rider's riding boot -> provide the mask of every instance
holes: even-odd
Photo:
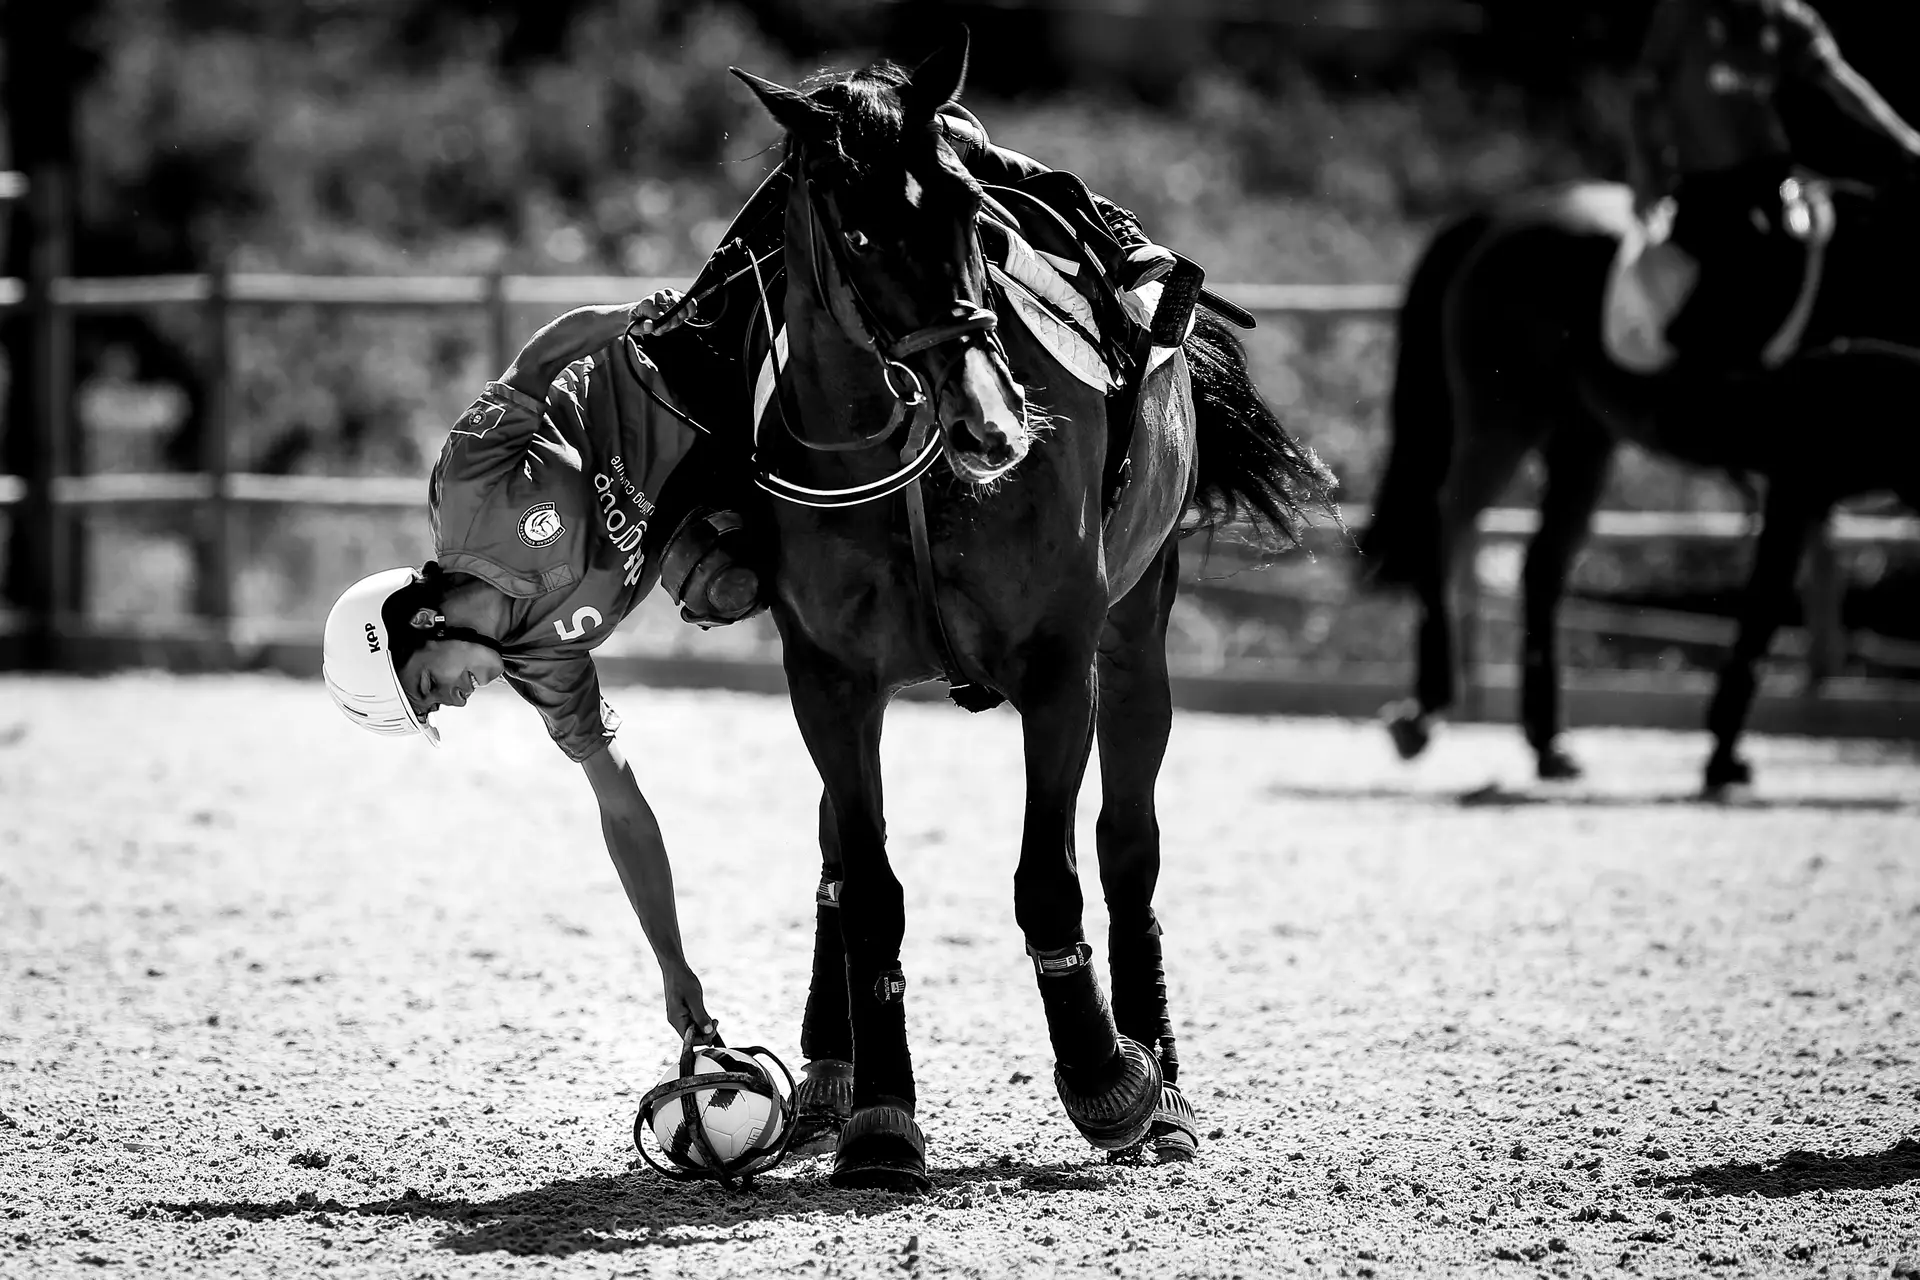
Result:
[[[1151,241],[1145,234],[1134,213],[1096,195],[1095,203],[1109,229],[1118,243],[1120,252],[1116,260],[1109,264],[1109,273],[1116,287],[1123,291],[1131,291],[1162,277],[1175,265],[1176,257],[1172,251]]]
[[[672,599],[682,607],[682,619],[705,628],[726,625],[743,619],[767,607],[761,597],[761,580],[745,522],[738,512],[698,508],[689,514],[675,531],[662,558],[661,582]]]

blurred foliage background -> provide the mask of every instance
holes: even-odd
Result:
[[[999,141],[1074,172],[1137,213],[1152,234],[1206,264],[1216,282],[1398,282],[1439,220],[1478,200],[1553,181],[1623,172],[1623,85],[1650,6],[1647,0],[987,0],[983,3],[838,0],[68,0],[79,37],[77,275],[119,275],[234,268],[326,273],[601,273],[690,278],[768,166],[776,129],[725,69],[734,64],[784,82],[886,56],[915,60],[965,21],[974,35],[968,102]],[[248,309],[236,365],[237,468],[277,473],[425,475],[449,420],[494,371],[479,315]],[[201,398],[199,318],[160,308],[144,318],[82,321],[78,410],[88,471],[188,467]],[[1383,458],[1391,325],[1352,319],[1271,323],[1251,337],[1259,382],[1276,409],[1334,465],[1346,501],[1365,502]],[[1186,656],[1205,665],[1278,658],[1330,663],[1400,657],[1403,621],[1390,603],[1351,599],[1346,556],[1322,553],[1262,575],[1287,612],[1245,618],[1203,592],[1181,614]],[[316,620],[357,572],[426,556],[425,520],[256,511],[239,596],[243,614]],[[85,558],[95,614],[133,620],[190,611],[192,564],[182,515],[119,513],[95,522]],[[1580,590],[1720,609],[1745,563],[1742,549],[1674,546],[1595,551],[1581,568]],[[1850,57],[1912,116],[1920,110],[1895,58],[1917,32],[1911,5],[1831,0],[1823,6]],[[1738,505],[1727,482],[1632,456],[1619,466],[1609,504],[1658,508]],[[705,637],[652,609],[621,643],[710,653],[767,647],[769,629],[748,627]],[[1883,608],[1876,586],[1905,569],[1887,557],[1855,556],[1856,622]],[[1696,655],[1582,641],[1575,661],[1691,663]],[[1517,560],[1488,560],[1495,584],[1517,577]],[[20,275],[21,237],[10,237],[10,274]],[[10,76],[32,49],[7,49]],[[522,314],[516,334],[548,318]]]

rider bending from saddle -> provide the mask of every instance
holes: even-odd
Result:
[[[336,601],[324,628],[324,674],[331,697],[349,718],[375,734],[439,736],[433,713],[465,704],[478,687],[504,677],[539,712],[559,749],[582,766],[598,802],[607,848],[663,975],[667,1017],[677,1034],[715,1028],[680,940],[670,864],[657,822],[616,737],[619,719],[602,699],[591,653],[661,580],[689,620],[709,625],[737,620],[764,607],[749,538],[737,513],[716,509],[739,487],[739,452],[700,435],[687,420],[746,439],[752,386],[727,362],[740,343],[712,341],[722,319],[742,338],[750,307],[705,306],[701,323],[669,338],[664,317],[681,295],[666,289],[635,305],[579,308],[545,326],[454,423],[430,478],[428,511],[437,557],[423,567],[386,570],[355,583]],[[989,183],[1046,172],[1036,161],[992,147],[972,117],[951,113],[942,124],[958,155]],[[1173,262],[1171,253],[1148,244],[1129,214],[1102,203],[1119,243],[1106,260],[1126,288],[1152,278]],[[777,248],[785,187],[778,174],[754,197],[729,234]]]
[[[1805,0],[1660,0],[1646,38],[1633,97],[1631,175],[1637,209],[1644,217],[1672,197],[1671,241],[1699,263],[1699,288],[1668,330],[1667,338],[1683,356],[1723,366],[1752,365],[1783,310],[1777,291],[1797,288],[1802,242],[1810,232],[1795,168],[1803,166],[1828,177],[1854,177],[1876,185],[1905,178],[1920,155],[1920,138],[1845,61],[1821,17]],[[1863,171],[1827,154],[1821,138],[1790,133],[1780,104],[1798,90],[1870,157]]]

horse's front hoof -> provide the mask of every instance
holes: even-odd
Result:
[[[1749,763],[1732,751],[1714,753],[1710,758],[1705,771],[1703,793],[1710,798],[1720,798],[1731,788],[1748,786],[1752,783],[1753,772]]]
[[[1123,1065],[1117,1081],[1097,1094],[1081,1094],[1072,1089],[1058,1066],[1055,1072],[1056,1088],[1067,1114],[1081,1134],[1098,1150],[1121,1151],[1140,1145],[1149,1135],[1163,1091],[1162,1071],[1157,1056],[1133,1039],[1123,1036],[1118,1039]]]
[[[1199,1141],[1196,1113],[1176,1085],[1163,1084],[1159,1102],[1154,1111],[1148,1133],[1141,1142],[1125,1150],[1108,1152],[1108,1160],[1115,1163],[1142,1163],[1149,1157],[1160,1163],[1186,1162],[1196,1158]]]
[[[1568,781],[1580,778],[1583,774],[1583,768],[1572,756],[1557,745],[1549,745],[1537,752],[1537,778],[1542,781]]]
[[[834,1147],[843,1128],[851,1117],[853,1092],[853,1064],[844,1060],[822,1059],[806,1063],[795,1097],[795,1132],[789,1151],[796,1155],[821,1154]]]
[[[1155,1111],[1148,1140],[1159,1163],[1185,1162],[1196,1158],[1199,1141],[1196,1113],[1176,1085],[1163,1085],[1160,1101]]]
[[[877,1190],[908,1194],[923,1194],[932,1187],[927,1171],[924,1136],[911,1114],[902,1106],[880,1103],[858,1109],[841,1129],[830,1181],[836,1187],[852,1190]]]
[[[1404,760],[1411,760],[1421,755],[1430,743],[1432,734],[1431,718],[1421,710],[1415,700],[1407,699],[1388,704],[1381,712],[1383,720],[1399,756]]]

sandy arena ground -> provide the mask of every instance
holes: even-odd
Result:
[[[821,1159],[790,1164],[746,1194],[668,1185],[633,1165],[631,1111],[673,1055],[651,961],[606,860],[588,787],[508,692],[446,716],[448,750],[365,738],[339,719],[316,683],[152,677],[84,681],[0,677],[0,1274],[270,1276],[927,1276],[1920,1275],[1920,766],[1910,747],[1755,740],[1758,790],[1738,806],[1694,804],[1700,737],[1590,730],[1574,736],[1595,780],[1570,790],[1535,787],[1510,729],[1454,727],[1418,767],[1401,766],[1371,724],[1183,716],[1159,793],[1167,846],[1161,901],[1187,1084],[1209,1139],[1189,1166],[1110,1167],[1075,1136],[1052,1096],[1047,1038],[1009,900],[1021,800],[1017,720],[918,704],[894,709],[887,758],[893,851],[908,894],[908,1007],[936,1188],[922,1200],[832,1190]],[[783,700],[627,688],[612,695],[676,856],[689,951],[730,1040],[768,1043],[795,1065],[810,932],[816,782]],[[1090,863],[1097,783],[1089,782],[1081,837]]]

